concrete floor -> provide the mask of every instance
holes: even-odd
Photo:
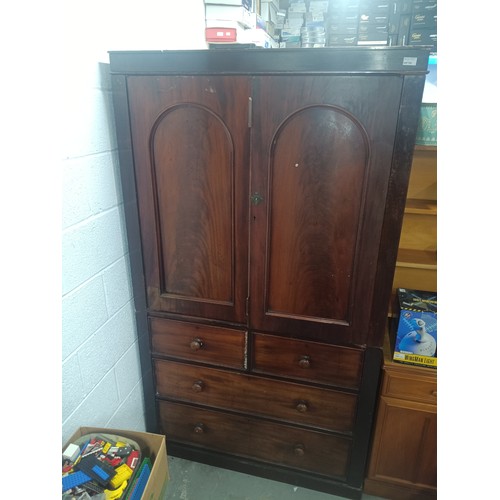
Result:
[[[341,497],[261,478],[189,461],[175,457],[168,456],[170,480],[166,490],[165,500],[291,500],[341,500]],[[381,500],[377,496],[363,495],[363,500]]]

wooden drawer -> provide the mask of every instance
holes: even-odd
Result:
[[[154,317],[150,317],[151,341],[153,354],[165,355],[175,358],[189,360],[238,369],[246,369],[246,356],[247,332],[232,329],[178,321]]]
[[[423,368],[408,366],[399,366],[394,364],[384,366],[384,374],[382,394],[389,397],[434,404],[437,404],[437,378],[436,373],[427,368]]]
[[[358,388],[362,372],[363,354],[362,349],[349,348],[320,343],[292,339],[262,334],[254,334],[253,371],[261,373],[343,387]]]
[[[322,432],[302,429],[291,426],[269,422],[254,418],[229,414],[223,412],[197,408],[181,404],[159,401],[159,414],[163,432],[167,435],[169,440],[198,446],[212,450],[229,453],[270,463],[275,463],[301,470],[314,472],[345,479],[351,444],[350,439]]]
[[[155,360],[156,388],[159,396],[225,409],[233,410],[277,419],[323,429],[345,432],[351,432],[354,424],[357,400],[357,395],[326,389],[316,388],[295,383],[283,382],[250,375],[162,360]]]

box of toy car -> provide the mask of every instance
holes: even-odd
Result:
[[[399,317],[393,357],[393,361],[409,364],[437,368],[437,293],[433,292],[398,288]]]
[[[100,498],[104,495],[108,498],[124,499],[129,498],[153,500],[161,500],[165,497],[169,476],[165,436],[146,432],[94,427],[80,427],[71,437],[63,447],[63,490],[69,485],[68,481],[72,482],[72,476],[78,477],[87,474],[93,478],[93,472],[97,472],[96,480],[81,483],[77,488],[76,497],[72,486],[70,498],[78,498],[78,491],[89,496]],[[125,465],[132,467],[132,475],[128,477],[122,486],[118,486],[118,479]],[[87,457],[92,458],[93,462],[90,469],[77,466]],[[100,453],[97,445],[99,440],[107,442],[105,446]],[[74,464],[69,464],[71,471],[65,472],[64,467],[68,465],[68,459],[74,459]],[[100,484],[100,480],[106,479],[106,473],[110,478],[109,485]],[[88,451],[89,443],[96,442],[97,449]],[[112,462],[121,458],[122,464],[117,464]],[[133,452],[126,456],[127,446]],[[78,447],[78,456],[71,452]],[[124,445],[122,449],[115,446],[117,442],[122,442],[117,446]],[[118,448],[113,455],[112,451],[114,446]],[[125,455],[119,452],[125,448]],[[63,498],[68,492],[63,491]],[[70,458],[67,449],[72,453]],[[92,487],[86,490],[86,485]]]

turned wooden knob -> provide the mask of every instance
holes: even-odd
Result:
[[[437,397],[437,390],[433,390],[431,393],[432,395],[433,396]]]
[[[294,455],[299,456],[304,456],[305,452],[305,448],[304,445],[300,444],[296,444],[294,447]]]
[[[196,351],[200,350],[203,346],[203,342],[201,339],[197,338],[196,338],[191,341],[190,346],[191,350]]]
[[[308,405],[306,401],[300,401],[296,406],[296,410],[302,413],[304,413],[308,411]]]
[[[203,381],[199,380],[198,380],[194,382],[192,386],[192,390],[195,392],[200,392],[203,390],[204,386],[204,385]]]
[[[205,433],[206,428],[204,424],[202,423],[197,423],[194,428],[194,432],[198,434],[202,434]]]
[[[301,368],[309,368],[311,363],[310,358],[309,356],[305,355],[300,358],[298,363]]]

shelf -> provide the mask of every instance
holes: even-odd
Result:
[[[422,269],[437,270],[437,251],[427,250],[404,249],[400,248],[397,257],[396,266],[403,267],[409,267],[417,269]]]
[[[410,214],[433,215],[437,215],[437,204],[435,200],[415,199],[408,199],[406,203],[405,209],[405,213]]]
[[[415,145],[415,147],[414,149],[418,151],[433,151],[437,152],[437,146],[427,145]]]

